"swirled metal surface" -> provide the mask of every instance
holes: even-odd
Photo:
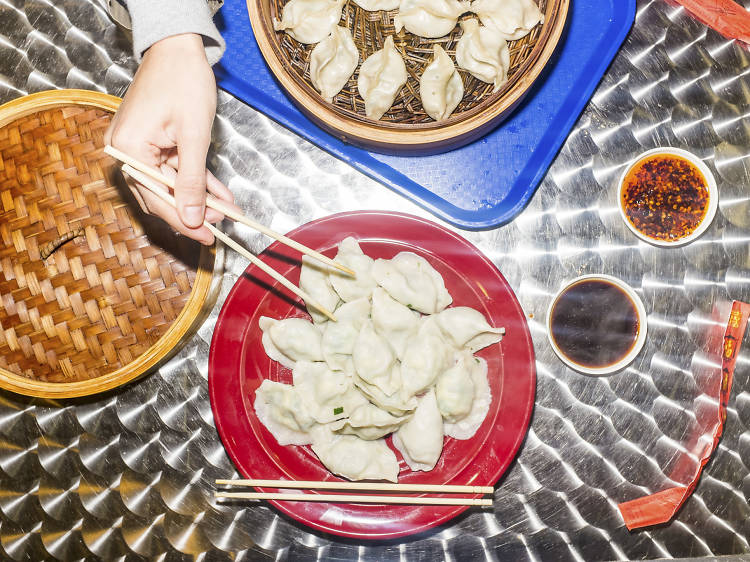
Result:
[[[472,512],[431,533],[395,543],[358,543],[310,532],[263,504],[221,505],[212,498],[214,478],[235,475],[214,427],[207,391],[207,361],[212,328],[228,290],[246,265],[242,258],[228,253],[215,304],[205,323],[173,359],[156,373],[116,392],[88,399],[53,403],[0,393],[0,559],[318,560],[595,560],[732,555],[750,552],[750,344],[740,354],[724,436],[695,493],[670,525],[628,533],[615,504],[669,486],[668,467],[695,421],[694,406],[703,398],[695,381],[705,360],[702,330],[715,305],[750,296],[750,53],[691,19],[681,8],[664,0],[642,0],[634,28],[527,209],[511,224],[489,232],[463,233],[495,262],[514,288],[529,316],[537,355],[538,399],[529,434],[516,462],[498,487],[493,509]],[[231,187],[243,209],[280,232],[329,213],[369,207],[427,214],[224,93],[220,97],[210,166]],[[96,89],[122,95],[136,70],[128,41],[93,0],[0,0],[0,101],[42,89],[69,87]],[[607,378],[588,378],[566,369],[545,340],[544,316],[550,297],[564,279],[592,272],[606,272],[630,282],[644,298],[649,314],[649,342],[637,361],[626,372]],[[638,242],[618,219],[612,187],[623,166],[640,151],[660,145],[678,145],[700,154],[716,174],[722,196],[718,217],[702,240],[682,249],[660,250]],[[247,247],[260,252],[269,240],[244,228],[226,225]]]

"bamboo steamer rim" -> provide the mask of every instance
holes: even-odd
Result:
[[[356,119],[339,114],[315,91],[299,78],[282,55],[279,45],[272,39],[276,33],[272,26],[269,0],[246,0],[251,26],[262,55],[276,78],[295,103],[310,119],[330,133],[342,140],[377,150],[411,152],[449,150],[463,145],[488,132],[497,125],[505,114],[515,108],[521,101],[543,70],[556,48],[565,27],[570,0],[550,0],[543,25],[542,35],[530,54],[517,73],[518,77],[513,85],[498,97],[487,99],[488,105],[481,104],[456,120],[452,118],[443,122],[403,125],[361,118]]]
[[[107,391],[123,385],[145,374],[165,359],[176,347],[200,315],[211,285],[213,274],[213,250],[201,244],[201,252],[193,286],[187,301],[177,317],[165,333],[144,353],[115,371],[92,379],[68,383],[54,383],[29,379],[0,368],[0,388],[31,397],[62,399],[82,397]],[[0,127],[4,127],[16,120],[37,112],[64,106],[76,105],[93,107],[115,113],[122,101],[119,97],[87,90],[67,89],[39,92],[12,100],[0,106]]]

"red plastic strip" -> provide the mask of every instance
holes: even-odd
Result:
[[[654,494],[619,504],[619,508],[628,530],[654,525],[662,524],[671,520],[696,487],[703,469],[716,448],[721,437],[726,419],[726,408],[730,395],[735,365],[750,314],[750,304],[736,301],[733,304],[723,339],[721,385],[719,391],[719,406],[713,433],[713,445],[705,447],[692,479],[687,486],[674,487]]]
[[[750,45],[750,13],[743,7],[732,0],[674,0],[683,6],[695,17],[727,38],[737,39]]]

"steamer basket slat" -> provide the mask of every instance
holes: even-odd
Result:
[[[57,90],[19,98],[0,107],[0,388],[31,396],[65,398],[87,395],[115,388],[149,371],[172,353],[201,314],[212,281],[213,252],[184,237],[177,236],[162,220],[144,215],[120,181],[116,163],[103,152],[103,136],[120,99],[93,91]]]
[[[400,154],[437,153],[457,148],[480,137],[498,125],[521,101],[543,70],[558,43],[565,25],[569,0],[536,0],[544,16],[544,24],[537,25],[526,37],[509,43],[511,58],[508,82],[497,92],[492,92],[493,85],[482,82],[459,68],[465,90],[464,97],[452,116],[438,124],[424,112],[419,95],[419,78],[432,57],[433,43],[439,43],[455,63],[455,47],[462,33],[458,24],[449,35],[435,39],[425,39],[406,32],[395,33],[393,18],[397,11],[367,12],[351,0],[346,1],[339,24],[348,28],[360,53],[360,63],[382,46],[386,37],[391,35],[406,64],[409,77],[389,111],[378,121],[366,118],[363,101],[356,88],[359,66],[345,87],[330,104],[323,100],[310,81],[309,72],[310,54],[315,45],[302,45],[283,31],[274,31],[273,18],[281,19],[282,9],[288,0],[247,0],[251,24],[262,53],[272,72],[293,100],[308,117],[328,132],[347,142],[371,150]],[[478,16],[466,13],[461,19]]]

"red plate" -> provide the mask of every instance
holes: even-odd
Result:
[[[494,485],[508,468],[525,436],[533,407],[536,376],[532,343],[523,311],[505,278],[483,254],[461,237],[425,219],[398,213],[372,211],[336,214],[304,225],[288,234],[290,238],[333,257],[338,243],[348,236],[356,237],[365,253],[373,258],[390,258],[401,251],[411,251],[426,258],[441,273],[456,305],[469,306],[481,311],[492,325],[506,327],[506,335],[500,345],[493,345],[479,353],[488,363],[492,402],[485,421],[472,439],[463,441],[446,438],[444,450],[433,472],[411,472],[397,452],[401,467],[399,483],[418,483]],[[255,391],[264,378],[291,384],[291,372],[268,358],[263,350],[258,320],[262,315],[274,318],[308,317],[304,307],[252,264],[231,290],[219,316],[212,341],[209,366],[209,391],[215,422],[224,445],[240,473],[251,479],[337,480],[322,465],[309,447],[281,446],[256,417],[253,407]],[[364,539],[390,539],[423,531],[445,522],[468,508],[461,506],[418,506],[338,504],[272,501],[273,506],[304,524],[324,532]],[[299,253],[276,241],[260,257],[295,284],[299,281],[300,265]]]

